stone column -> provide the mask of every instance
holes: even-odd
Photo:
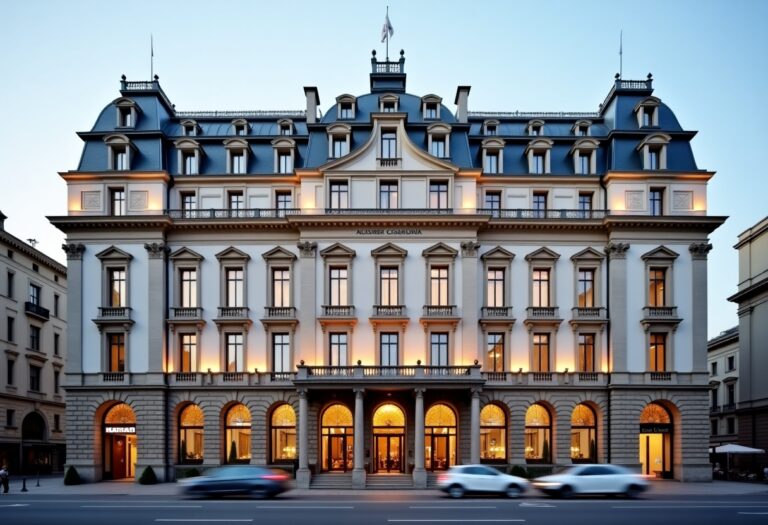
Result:
[[[425,451],[424,400],[423,398],[425,389],[418,388],[414,390],[416,398],[415,405],[415,440],[413,480],[413,486],[417,489],[422,489],[426,488],[427,482],[427,477],[425,469],[424,457]]]
[[[627,372],[627,281],[626,254],[630,247],[629,243],[611,242],[606,246],[605,251],[608,256],[610,267],[610,274],[608,284],[610,306],[611,338],[608,342],[609,351],[611,356],[609,372]]]
[[[147,312],[147,333],[148,373],[145,380],[149,384],[163,385],[165,382],[164,378],[165,366],[165,320],[167,315],[165,299],[166,285],[166,256],[168,249],[163,242],[153,242],[143,245],[148,253],[147,286],[147,302],[145,307]],[[136,346],[141,347],[140,343],[136,342]]]
[[[473,388],[471,394],[470,432],[470,463],[475,464],[480,463],[480,402],[479,398],[480,388]]]
[[[691,279],[692,299],[692,312],[690,325],[692,328],[693,372],[707,372],[707,322],[707,256],[713,245],[707,242],[697,242],[689,245],[692,261]]]
[[[299,467],[296,474],[296,480],[297,488],[309,489],[311,475],[309,470],[308,455],[309,442],[308,421],[308,402],[306,389],[298,389],[299,399],[299,414],[298,429]]]
[[[364,426],[363,422],[364,416],[363,397],[364,393],[364,389],[355,389],[354,439],[354,466],[352,474],[353,488],[361,489],[365,489],[366,474],[363,463],[364,457]]]

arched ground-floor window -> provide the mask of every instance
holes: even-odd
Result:
[[[425,417],[425,469],[433,471],[440,470],[446,470],[452,465],[456,465],[456,453],[457,419],[455,412],[446,404],[438,403],[429,408]]]
[[[673,420],[668,410],[659,403],[649,403],[642,412],[640,418],[639,441],[639,460],[642,466],[641,473],[645,475],[654,476],[660,478],[671,479],[673,475],[672,466]]]
[[[184,464],[199,464],[203,462],[204,417],[201,408],[195,404],[188,404],[181,412],[179,418],[179,463]]]
[[[135,477],[135,467],[137,460],[138,442],[136,432],[136,417],[132,408],[127,403],[118,403],[108,410],[105,415],[102,427],[103,435],[103,478],[108,479],[119,479]]]

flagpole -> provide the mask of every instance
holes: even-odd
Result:
[[[153,36],[151,33],[151,71],[150,80],[154,80],[154,71],[153,64],[154,60],[153,43]]]
[[[620,57],[620,67],[619,78],[623,78],[623,30],[621,30],[620,33],[620,49],[619,53]]]
[[[389,36],[389,32],[387,29],[386,40],[386,62],[389,62],[388,51]],[[388,22],[388,7],[387,5],[386,15],[386,19]]]

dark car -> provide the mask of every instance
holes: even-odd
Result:
[[[261,467],[246,465],[233,465],[216,468],[206,471],[204,475],[180,480],[179,484],[182,494],[193,496],[247,495],[262,498],[270,498],[288,490],[287,482],[289,478],[285,472]]]

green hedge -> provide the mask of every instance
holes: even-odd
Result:
[[[82,481],[77,471],[74,466],[69,466],[65,474],[64,479],[64,485],[78,485],[82,483]]]
[[[142,473],[138,481],[141,485],[149,485],[156,484],[158,481],[154,471],[151,466],[147,466]]]

